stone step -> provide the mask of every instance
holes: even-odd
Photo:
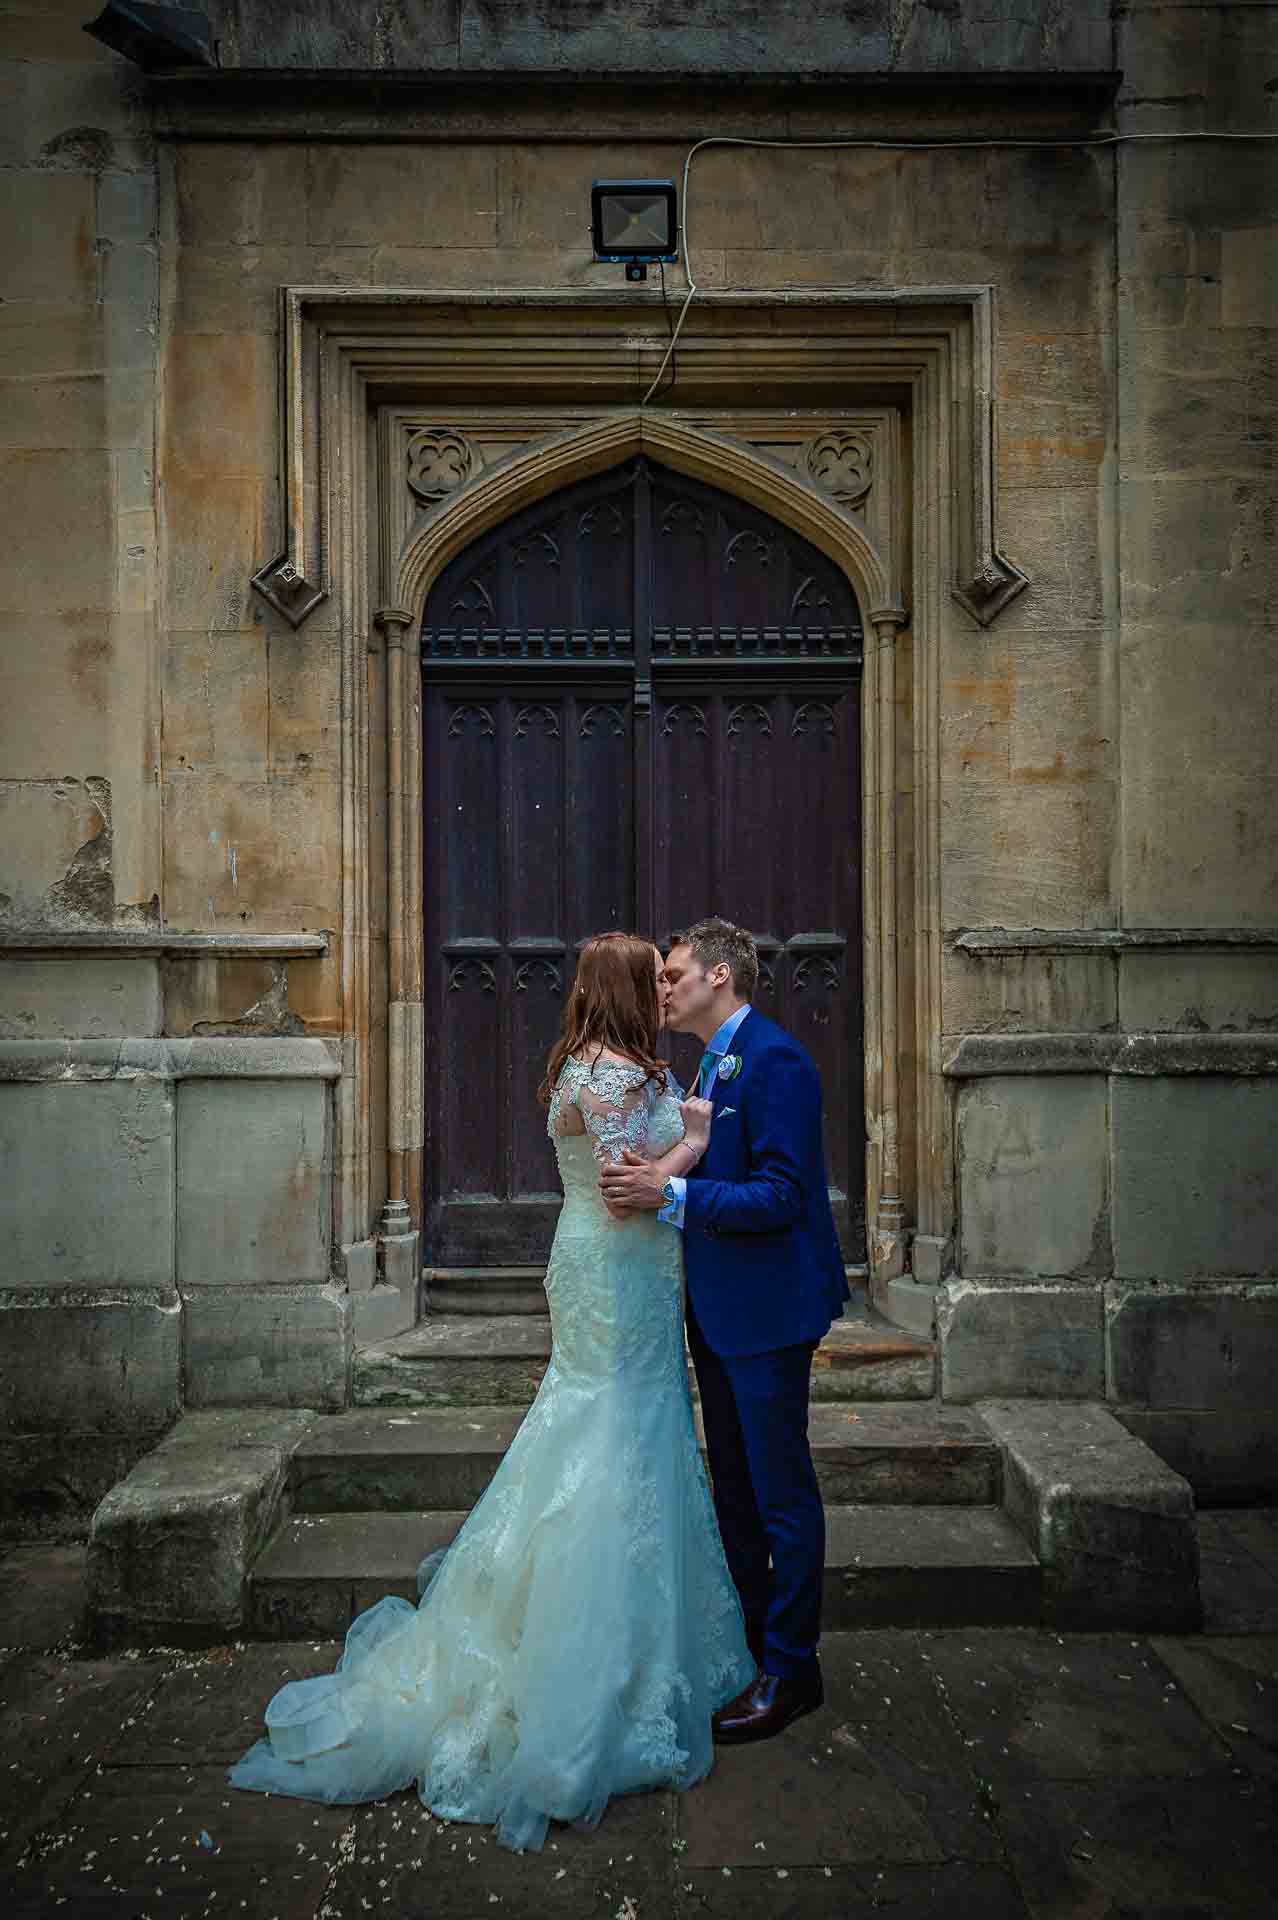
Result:
[[[827,1506],[827,1545],[823,1619],[827,1631],[877,1626],[922,1627],[1034,1624],[1039,1616],[1040,1574],[1033,1552],[1000,1510],[991,1506]],[[252,1570],[247,1631],[263,1639],[342,1636],[355,1615],[389,1593],[416,1602],[415,1571],[422,1556],[449,1543],[466,1517],[464,1512],[359,1512],[291,1516],[278,1531]]]
[[[289,1493],[294,1513],[381,1511],[468,1511],[484,1490],[521,1422],[523,1410],[501,1405],[439,1408],[359,1409],[318,1419],[295,1448],[289,1463]],[[986,1505],[1001,1500],[1001,1453],[977,1413],[925,1403],[864,1403],[816,1405],[811,1411],[810,1432],[814,1460],[826,1502],[889,1505]]]
[[[492,1316],[496,1315],[547,1316],[548,1305],[544,1289],[545,1268],[542,1264],[496,1268],[422,1269],[423,1290],[431,1314]]]
[[[443,1314],[433,1310],[414,1329],[357,1349],[353,1374],[353,1404],[366,1407],[527,1406],[535,1398],[551,1349],[550,1318],[525,1313]],[[867,1312],[835,1322],[813,1357],[812,1401],[925,1400],[933,1393],[935,1364],[932,1342],[904,1333]]]
[[[422,1268],[423,1293],[431,1313],[488,1316],[499,1314],[545,1316],[548,1310],[544,1287],[545,1267],[540,1264],[489,1268]],[[868,1280],[865,1264],[847,1267],[850,1286],[863,1294]]]

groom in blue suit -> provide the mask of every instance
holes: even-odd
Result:
[[[675,936],[666,961],[669,1028],[697,1034],[705,1048],[695,1090],[714,1108],[709,1148],[687,1177],[665,1182],[633,1154],[601,1173],[606,1199],[615,1206],[652,1209],[684,1234],[688,1332],[696,1373],[721,1536],[760,1671],[753,1685],[715,1716],[715,1738],[724,1744],[770,1737],[824,1699],[818,1658],[825,1538],[823,1506],[807,1439],[810,1370],[814,1349],[842,1309],[849,1290],[830,1206],[822,1140],[821,1092],[816,1067],[801,1045],[749,1005],[759,970],[752,936],[722,919],[708,919]]]

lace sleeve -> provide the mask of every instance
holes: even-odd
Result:
[[[641,1068],[600,1061],[588,1070],[583,1065],[571,1096],[582,1117],[597,1162],[618,1161],[625,1150],[645,1154],[652,1108],[652,1089]]]

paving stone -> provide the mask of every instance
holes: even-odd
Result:
[[[108,1738],[156,1687],[160,1671],[156,1661],[74,1661],[51,1656],[25,1654],[10,1658],[0,1669],[0,1860],[14,1862],[41,1827],[56,1819],[96,1762]]]
[[[585,1833],[555,1822],[541,1851],[518,1855],[498,1846],[490,1828],[438,1821],[425,1814],[412,1788],[366,1810],[357,1828],[354,1858],[342,1866],[325,1901],[325,1920],[363,1920],[369,1910],[420,1920],[478,1920],[481,1915],[520,1916],[522,1920],[612,1919],[619,1913],[657,1920],[671,1912],[676,1858],[671,1846],[676,1795],[663,1792],[613,1798],[596,1830]]]
[[[1269,1920],[1278,1912],[1273,1843],[1275,1800],[1268,1783],[1234,1780],[1226,1775],[1208,1782],[1100,1782],[1085,1784],[1040,1783],[1000,1802],[999,1821],[1008,1856],[1034,1920],[1091,1920]]]
[[[1278,1634],[1186,1639],[1157,1638],[1150,1644],[1166,1664],[1190,1702],[1210,1725],[1239,1766],[1278,1780]]]
[[[1120,1635],[1062,1635],[979,1631],[961,1635],[937,1635],[929,1643],[933,1669],[968,1747],[972,1766],[991,1783],[1000,1802],[1039,1781],[1201,1777],[1227,1768],[1227,1755],[1142,1640]]]
[[[285,1682],[331,1671],[340,1650],[330,1639],[320,1642],[227,1645],[168,1661],[151,1692],[125,1717],[103,1747],[105,1764],[149,1767],[235,1761],[263,1734],[264,1709]]]
[[[766,1743],[718,1749],[710,1776],[685,1797],[680,1809],[681,1866],[749,1868],[765,1863],[777,1869],[884,1859],[940,1863],[947,1852],[915,1797],[900,1788],[847,1722],[847,1708],[828,1696],[825,1706]]]
[[[697,1869],[679,1876],[675,1912],[678,1917],[723,1916],[723,1920],[839,1920],[867,1920],[888,1911],[910,1916],[910,1920],[970,1920],[979,1913],[983,1920],[1026,1920],[1029,1914],[1011,1873],[1003,1868],[950,1861],[941,1866],[911,1866],[799,1868]]]
[[[1211,1632],[1278,1631],[1278,1528],[1272,1510],[1257,1512],[1207,1512],[1199,1515],[1200,1577],[1205,1628]]]
[[[223,1765],[173,1768],[121,1767],[90,1775],[53,1833],[46,1835],[37,1858],[0,1879],[0,1901],[11,1920],[45,1920],[63,1904],[72,1916],[110,1914],[129,1920],[195,1912],[238,1913],[242,1908],[256,1920],[311,1920],[335,1872],[344,1837],[355,1829],[356,1810],[236,1791],[227,1784]],[[200,1833],[207,1834],[212,1846],[200,1845]]]
[[[80,1638],[87,1629],[84,1575],[85,1549],[82,1544],[15,1547],[0,1557],[0,1648],[50,1649],[64,1642]]]
[[[821,1648],[827,1703],[843,1741],[855,1739],[897,1789],[925,1812],[928,1825],[948,1858],[981,1861],[1000,1861],[1001,1847],[963,1731],[956,1720],[936,1672],[933,1647],[939,1636],[916,1632],[882,1631],[826,1635]]]

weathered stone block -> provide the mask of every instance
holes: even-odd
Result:
[[[94,1510],[106,1494],[165,1436],[163,1426],[151,1430],[122,1434],[71,1430],[25,1434],[0,1432],[0,1538],[25,1540],[84,1541]]]
[[[175,333],[273,332],[278,325],[280,285],[359,287],[369,282],[374,253],[368,246],[312,247],[280,240],[245,246],[201,241],[184,246],[179,254],[171,313]],[[500,257],[466,253],[473,269],[478,259]],[[201,150],[188,146],[179,150],[184,159]],[[447,285],[467,284],[464,278],[447,278]],[[393,284],[408,284],[410,280],[402,277]]]
[[[1045,1617],[1061,1627],[1187,1630],[1200,1625],[1197,1534],[1192,1489],[1106,1411],[1095,1406],[1018,1402],[983,1404],[980,1414],[1005,1453],[1005,1507],[1035,1548],[1043,1569]]]
[[[175,460],[204,474],[272,475],[277,459],[275,440],[278,432],[276,342],[270,333],[176,333],[166,355],[166,430]]]
[[[1278,721],[1267,613],[1278,583],[1269,537],[1257,523],[1266,487],[1240,482],[1251,498],[1198,527],[1188,508],[1172,530],[1147,527],[1142,499],[1123,509],[1131,572],[1159,583],[1160,603],[1149,618],[1140,617],[1139,597],[1124,615],[1122,665],[1125,882],[1128,921],[1134,925],[1273,925],[1278,917],[1278,786],[1272,754],[1273,731]],[[1224,685],[1237,690],[1237,697],[1222,699]],[[1202,778],[1186,779],[1186,768],[1200,770]]]
[[[259,1413],[230,1416],[186,1414],[174,1432],[105,1497],[94,1516],[89,1541],[86,1576],[91,1609],[106,1632],[132,1634],[173,1628],[235,1631],[242,1623],[246,1575],[274,1520],[285,1485],[288,1457],[315,1416],[303,1413],[266,1416]]]
[[[1044,784],[1020,784],[996,773],[963,775],[961,757],[946,755],[941,780],[947,791],[942,823],[943,914],[946,926],[1009,925],[1036,927],[1105,924],[1111,913],[1108,855],[1116,807],[1116,787],[1108,780],[1092,779],[1078,786],[1056,778]]]
[[[964,1276],[1069,1276],[1104,1272],[1108,1267],[1108,1190],[1105,1081],[1099,1076],[1016,1077],[995,1076],[965,1086],[958,1099],[957,1139],[960,1187],[960,1269]]]
[[[1049,489],[1007,485],[999,489],[1000,525],[1015,528],[1015,560],[1029,574],[1029,586],[1000,614],[997,626],[1006,632],[1048,630],[1077,633],[1103,625],[1105,614],[1102,538],[1107,537],[1095,488]],[[973,634],[973,641],[978,644],[983,635]]]
[[[184,538],[170,548],[168,558],[167,607],[176,630],[210,629],[235,630],[251,628],[259,603],[250,586],[251,575],[262,563],[260,554],[277,550],[279,543],[271,520],[275,489],[256,475],[207,475],[176,460],[167,467],[166,494],[171,524],[181,524]]]
[[[77,955],[10,958],[0,955],[0,1038],[76,1038],[154,1037],[163,1031],[158,960],[151,956]]]
[[[95,181],[89,172],[23,171],[21,192],[10,190],[0,200],[0,261],[4,262],[0,283],[0,295],[6,300],[93,301],[96,293],[95,219],[94,214]]]
[[[1278,955],[1241,949],[1226,953],[1124,952],[1119,963],[1119,1000],[1122,1028],[1129,1031],[1255,1031],[1262,1028],[1278,1028]]]
[[[1114,1272],[1118,1278],[1172,1280],[1211,1275],[1237,1276],[1278,1274],[1278,1082],[1268,1077],[1188,1076],[1173,1078],[1116,1078],[1112,1088],[1114,1191]]]
[[[1117,1401],[1157,1407],[1213,1409],[1234,1413],[1273,1410],[1278,1372],[1278,1285],[1204,1285],[1192,1287],[1138,1287],[1115,1281],[1106,1288],[1106,1333],[1111,1396]]]
[[[415,1306],[406,1300],[398,1287],[382,1284],[367,1292],[351,1295],[353,1337],[356,1345],[363,1346],[389,1339],[408,1330],[416,1324]]]
[[[377,1283],[377,1241],[373,1237],[359,1242],[342,1245],[340,1249],[341,1261],[339,1270],[343,1270],[349,1292],[353,1295],[369,1293]]]
[[[165,639],[162,667],[164,687],[162,735],[165,763],[174,776],[215,773],[235,781],[263,779],[267,762],[267,718],[270,705],[267,678],[268,637],[261,627],[244,631],[170,632]]]
[[[452,148],[446,165],[427,147],[404,146],[372,148],[315,147],[310,153],[308,239],[321,245],[390,242],[420,244],[425,233],[443,247],[486,247],[495,243],[497,214],[496,153],[489,147]]]
[[[954,950],[942,956],[942,986],[945,1033],[1004,1032],[1100,1032],[1114,1028],[1117,1018],[1116,965],[1112,956],[1104,954],[1010,954],[976,959]]]
[[[4,846],[0,883],[6,922],[13,927],[54,924],[75,927],[98,924],[110,917],[113,899],[109,784],[97,775],[83,781],[68,777],[55,780],[0,780],[0,845]]]
[[[1102,1294],[1100,1285],[988,1285],[957,1278],[944,1285],[937,1294],[937,1331],[940,1348],[942,1397],[948,1402],[1019,1396],[1055,1399],[1103,1397],[1105,1385]]]
[[[161,1430],[177,1417],[180,1406],[181,1305],[175,1293],[156,1290],[101,1292],[67,1288],[20,1289],[9,1285],[0,1294],[0,1427],[19,1433],[86,1431],[117,1433]]]
[[[335,926],[340,917],[340,794],[336,783],[301,770],[291,779],[240,781],[204,772],[169,779],[166,790],[167,899],[170,913],[196,925],[212,910],[234,925],[245,908],[256,910],[259,924]]]
[[[114,604],[116,556],[112,521],[111,462],[107,452],[35,449],[11,452],[0,465],[0,514],[9,533],[0,557],[0,604],[13,611],[41,611],[67,607],[108,608]],[[48,565],[31,564],[36,554],[53,556]]]
[[[184,1356],[186,1405],[193,1407],[307,1407],[333,1411],[347,1404],[352,1351],[351,1299],[339,1286],[278,1286],[259,1292],[219,1287],[184,1290],[186,1333]]]
[[[5,1279],[25,1285],[171,1287],[173,1283],[174,1116],[171,1085],[143,1076],[107,1083],[0,1084],[0,1164],[6,1169],[0,1205]]]
[[[1278,1409],[1250,1412],[1184,1410],[1115,1406],[1112,1410],[1119,1422],[1190,1483],[1200,1508],[1229,1505],[1271,1506],[1278,1502]]]
[[[249,143],[226,142],[215,147],[181,143],[175,150],[176,213],[180,239],[184,248],[211,246],[254,248],[260,244],[295,241],[305,235],[304,212],[309,151],[303,146],[272,145],[264,149]]]
[[[1222,268],[1221,309],[1222,325],[1232,328],[1278,327],[1278,224],[1271,223],[1266,226],[1236,229],[1222,233]]]
[[[948,1241],[935,1242],[938,1258],[926,1268],[934,1277],[928,1278],[920,1269],[919,1236],[912,1243],[915,1277],[903,1276],[889,1281],[885,1290],[884,1311],[895,1326],[928,1339],[934,1333],[936,1306],[936,1286],[940,1277],[940,1254],[949,1245]]]
[[[180,1085],[178,1110],[177,1241],[178,1276],[183,1287],[219,1285],[234,1287],[326,1279],[329,1271],[330,1186],[329,1090],[325,1082],[187,1080]]]

